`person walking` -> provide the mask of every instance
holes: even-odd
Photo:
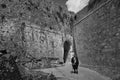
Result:
[[[72,66],[73,70],[73,73],[77,73],[78,75],[78,71],[79,61],[76,55],[74,53],[73,56],[71,59]]]

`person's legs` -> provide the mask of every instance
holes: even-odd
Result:
[[[74,69],[70,72],[72,73],[75,73],[75,67],[76,66],[72,65],[72,69]]]
[[[76,73],[76,65],[74,65],[74,73]]]
[[[76,73],[78,74],[78,69],[76,69],[75,72]]]
[[[74,74],[76,72],[74,68]]]
[[[75,73],[79,74],[78,73],[78,66],[76,64],[75,69]]]

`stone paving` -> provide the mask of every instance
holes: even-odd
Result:
[[[56,76],[58,80],[112,80],[108,78],[103,76],[96,72],[86,68],[81,67],[80,66],[78,71],[80,72],[77,74],[71,73],[72,69],[71,65],[72,64],[68,63],[63,66],[55,67],[55,68],[41,69],[37,69],[34,71],[40,71],[38,70],[48,73],[52,73]]]

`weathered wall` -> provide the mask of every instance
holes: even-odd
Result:
[[[41,56],[45,56],[52,57],[50,56],[58,57],[62,60],[60,57],[63,57],[63,46],[64,42],[66,39],[64,35],[72,33],[71,32],[70,27],[71,21],[72,23],[71,17],[71,13],[68,12],[66,8],[56,4],[51,0],[0,0],[0,25],[1,25],[3,29],[0,30],[0,47],[1,47],[0,49],[6,49],[11,53],[17,53],[17,55],[24,57],[25,57],[26,51],[34,57],[38,58]],[[9,29],[10,24],[11,26],[13,25],[13,30],[15,29],[15,33],[12,29]],[[24,23],[21,22],[25,22],[25,26]],[[19,59],[22,60],[24,59]],[[12,24],[10,23],[14,23]],[[65,39],[62,39],[63,38]]]
[[[1,24],[0,29],[1,40],[0,49],[7,49],[7,50],[12,49],[13,49],[15,48],[11,46],[14,45],[13,43],[16,43],[16,45],[18,45],[22,47],[24,46],[24,48],[27,52],[28,53],[32,55],[34,57],[40,59],[38,58],[45,57],[53,57],[62,59],[63,49],[62,42],[63,44],[62,39],[62,34],[58,32],[47,30],[41,29],[40,26],[38,26],[30,24],[25,23],[24,29],[23,31],[23,35],[22,33],[21,29],[20,31],[21,26],[22,25],[18,26],[19,25],[18,23],[16,24],[12,21],[8,21],[8,22]],[[13,41],[10,40],[14,39]],[[12,43],[10,42],[14,42]],[[12,52],[11,50],[10,52]],[[4,39],[6,40],[3,40]],[[10,48],[8,49],[7,48]]]
[[[118,0],[106,0],[107,3],[104,5],[103,6],[104,3],[101,4],[102,6],[96,10],[95,11],[96,7],[90,11],[86,12],[84,16],[81,18],[79,18],[80,21],[75,24],[74,27],[74,34],[76,45],[78,55],[79,59],[80,60],[82,64],[103,67],[105,69],[104,67],[110,68],[111,67],[115,69],[120,67],[120,1]],[[108,68],[107,70],[109,73],[112,73],[112,69],[111,72]],[[117,72],[119,72],[120,68]],[[115,73],[114,71],[113,76]],[[84,11],[83,9],[82,13]],[[106,72],[104,71],[103,71],[104,73]]]
[[[62,55],[61,56],[62,52],[62,34],[57,32],[48,30],[40,29],[39,26],[33,25],[28,25],[25,29],[25,33],[27,42],[28,52],[30,52],[30,54],[34,54],[32,55],[38,58],[43,57],[54,57],[58,58],[59,56],[59,59]]]
[[[61,62],[62,60],[63,62],[63,56],[64,50],[63,45],[65,40],[68,39],[65,35],[69,35],[71,33],[70,26],[72,24],[71,15],[72,14],[67,11],[67,8],[61,6],[56,4],[51,0],[0,0],[0,50],[5,49],[6,49],[8,53],[12,54],[12,57],[14,54],[17,58],[18,63],[19,63],[22,65],[24,65],[30,68],[41,68],[41,66],[44,68],[48,67],[52,67],[51,66],[50,62],[55,61],[56,58],[59,58]],[[46,59],[45,57],[51,57],[53,58],[48,58]],[[42,57],[44,57],[45,58],[39,59]]]
[[[19,23],[17,23],[13,20],[6,20],[6,22],[2,23],[0,23],[0,50],[4,49],[2,50],[6,49],[8,53],[10,53],[14,55],[18,55],[19,57],[23,55],[25,53],[23,52],[25,48],[24,48],[23,44],[24,45],[23,39],[24,37],[22,35],[22,31],[21,24]]]

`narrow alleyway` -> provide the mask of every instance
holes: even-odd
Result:
[[[59,80],[111,80],[108,78],[103,76],[96,72],[86,68],[80,67],[79,68],[79,72],[80,73],[76,74],[71,73],[72,68],[70,63],[68,63],[63,66],[57,67],[55,68],[43,69],[40,70],[42,71],[48,73],[53,73],[58,79]],[[40,69],[36,69],[35,71],[39,71]]]

